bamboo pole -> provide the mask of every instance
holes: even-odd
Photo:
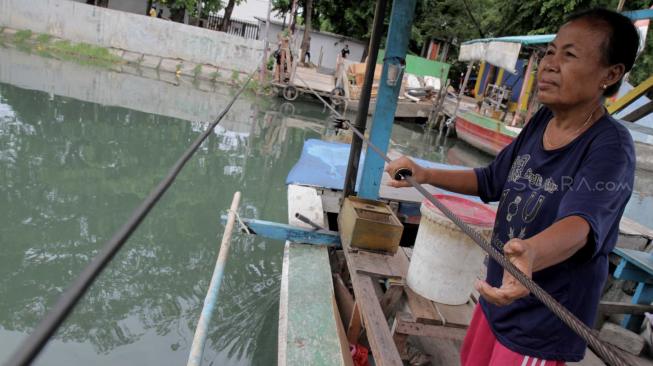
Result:
[[[195,332],[188,361],[186,366],[197,366],[201,365],[202,358],[207,335],[208,327],[211,321],[213,311],[217,302],[226,263],[231,243],[231,237],[236,218],[236,213],[239,206],[241,196],[241,192],[235,192],[228,215],[227,223],[223,235],[218,256],[209,287]]]

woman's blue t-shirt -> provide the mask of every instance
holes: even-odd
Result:
[[[500,152],[494,161],[486,167],[476,169],[479,195],[484,202],[499,201],[492,242],[499,249],[512,238],[529,238],[539,233],[557,221],[569,216],[581,216],[592,227],[587,245],[569,259],[533,274],[533,280],[587,325],[592,327],[597,311],[597,307],[608,272],[608,255],[614,247],[618,237],[619,223],[633,188],[635,164],[635,151],[631,135],[625,127],[607,114],[566,146],[548,151],[543,148],[543,132],[554,114],[545,106],[536,113],[514,141]],[[563,323],[531,294],[507,306],[499,307],[482,300],[481,305],[493,331],[500,343],[518,353],[549,360],[580,361],[584,356],[586,343]],[[488,262],[487,282],[496,288],[501,286],[503,270],[494,260]]]

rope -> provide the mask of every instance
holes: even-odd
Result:
[[[184,166],[204,141],[213,131],[248,85],[254,75],[258,71],[258,67],[248,78],[232,99],[205,132],[196,139],[173,166],[167,175],[132,214],[128,221],[119,229],[74,281],[70,287],[61,295],[52,309],[29,336],[21,344],[19,348],[5,364],[6,366],[23,365],[28,365],[34,360],[57,329],[70,313],[79,300],[97,277],[131,235],[137,228],[150,211],[171,185]]]
[[[457,216],[409,175],[403,175],[403,179],[409,182],[421,194],[471,238],[500,265],[513,276],[573,331],[587,342],[591,349],[595,351],[605,361],[614,366],[626,366],[630,365],[624,359],[627,355],[599,340],[597,335],[572,313],[559,303],[536,283],[517,268],[501,253],[487,241],[475,230]],[[376,153],[388,163],[392,161],[386,154],[373,144],[351,123],[338,112],[324,101],[306,82],[296,75],[305,85],[319,99],[347,124],[350,129],[360,138]]]
[[[247,225],[245,225],[238,212],[234,210],[229,209],[228,212],[234,214],[239,224],[239,227],[241,231],[247,234],[251,234],[250,230]],[[216,237],[219,237],[219,233],[218,236]]]

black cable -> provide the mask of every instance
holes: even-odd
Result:
[[[212,132],[246,88],[253,76],[258,69],[251,73],[245,83],[216,119],[204,133],[198,137],[175,164],[167,175],[132,214],[130,218],[103,247],[100,253],[96,255],[70,286],[60,297],[52,309],[14,353],[4,366],[29,365],[37,356],[57,329],[70,313],[76,304],[93,282],[135,230],[150,211],[171,185],[181,170],[203,142]]]

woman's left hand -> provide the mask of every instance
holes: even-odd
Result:
[[[529,290],[527,289],[508,272],[504,270],[503,280],[500,288],[493,287],[484,281],[478,280],[475,285],[476,288],[486,301],[498,306],[503,306],[511,304],[512,302],[529,294]],[[506,243],[503,249],[506,257],[520,270],[530,278],[532,277],[533,264],[535,256],[534,250],[528,241],[519,239],[513,239]]]

